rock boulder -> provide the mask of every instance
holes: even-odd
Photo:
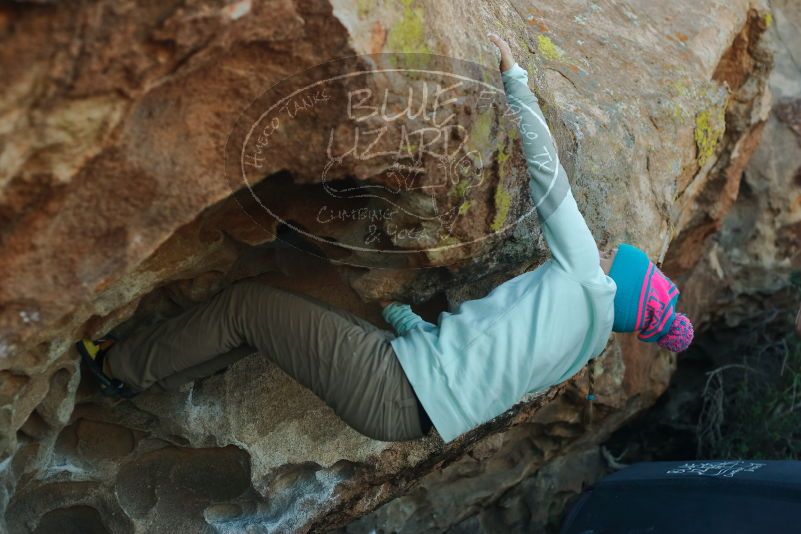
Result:
[[[172,391],[150,391],[128,402],[108,402],[81,373],[72,345],[78,338],[131,330],[177,312],[238,279],[252,276],[335,303],[384,326],[374,299],[390,297],[416,304],[431,321],[442,309],[451,308],[544,261],[548,253],[536,224],[527,220],[474,247],[451,247],[435,254],[431,243],[413,242],[416,252],[373,263],[337,244],[370,229],[351,221],[326,225],[328,241],[313,255],[280,244],[285,224],[251,218],[227,176],[226,142],[248,107],[274,85],[337,58],[387,53],[438,55],[494,68],[496,59],[484,34],[493,29],[508,38],[544,108],[580,207],[600,246],[626,241],[639,245],[677,277],[697,263],[705,239],[717,229],[737,194],[741,172],[757,144],[770,102],[765,82],[772,61],[760,38],[771,19],[764,5],[743,0],[648,3],[559,1],[536,6],[517,0],[461,3],[430,0],[214,1],[194,2],[7,2],[0,4],[0,141],[0,470],[0,504],[9,532],[62,532],[65,525],[81,525],[82,532],[278,532],[324,530],[378,510],[350,528],[403,528],[396,515],[378,507],[398,495],[412,500],[435,494],[428,529],[443,529],[471,516],[471,507],[499,501],[504,491],[542,469],[541,485],[554,470],[599,465],[588,448],[657,398],[669,381],[675,357],[637,344],[630,336],[614,336],[595,366],[597,400],[590,415],[585,404],[587,373],[522,403],[503,416],[445,446],[435,432],[416,442],[390,444],[371,440],[346,427],[329,408],[257,354],[240,360],[226,371]],[[434,199],[452,211],[455,240],[492,233],[531,208],[517,140],[475,115],[460,118],[482,156],[485,181],[473,192],[441,190]],[[306,142],[317,133],[297,131],[253,178],[281,206],[283,220],[322,234],[307,191],[320,177]],[[331,183],[386,184],[388,167],[345,162]],[[402,78],[386,86],[397,100],[408,90]],[[438,181],[446,171],[427,166],[426,180]],[[404,206],[420,206],[420,195],[403,193]],[[398,228],[412,231],[420,221],[406,220]]]

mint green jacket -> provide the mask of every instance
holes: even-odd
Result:
[[[527,395],[567,380],[604,349],[612,329],[615,283],[602,271],[596,243],[577,206],[537,99],[528,87],[527,72],[517,64],[501,75],[510,109],[516,114],[529,175],[529,192],[552,257],[537,268],[506,281],[481,299],[465,301],[452,312],[440,312],[437,325],[426,322],[407,305],[395,302],[384,308],[383,317],[398,333],[391,343],[408,378],[433,424],[446,442],[503,413]]]

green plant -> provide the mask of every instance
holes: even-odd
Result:
[[[732,335],[737,337],[738,358],[707,373],[707,380],[702,394],[703,402],[696,433],[699,458],[732,458],[801,459],[801,341],[795,336],[793,326],[794,315],[801,298],[801,273],[794,273],[790,280],[788,305],[760,312],[743,324],[748,326],[747,332],[742,328],[732,330]]]

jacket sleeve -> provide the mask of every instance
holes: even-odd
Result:
[[[410,305],[397,302],[393,302],[382,309],[382,316],[395,330],[400,337],[410,330],[416,327],[420,327],[424,330],[432,330],[437,328],[435,325],[422,319],[419,315],[412,311]]]
[[[528,87],[528,73],[516,63],[512,68],[501,74],[510,110],[518,124],[529,178],[529,193],[537,212],[544,236],[549,246],[554,262],[566,272],[579,279],[589,279],[597,275],[600,268],[600,258],[595,240],[577,206],[566,174],[561,164],[553,139],[538,103],[538,99]]]

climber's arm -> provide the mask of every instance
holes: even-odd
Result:
[[[389,302],[384,307],[382,311],[382,316],[387,323],[391,324],[400,337],[410,330],[418,326],[424,330],[432,330],[437,328],[435,325],[422,319],[419,315],[412,311],[410,305],[398,302]],[[386,303],[382,302],[382,305]]]
[[[497,37],[490,37],[501,50],[502,79],[507,96],[510,111],[518,122],[529,178],[529,193],[537,212],[544,236],[550,248],[555,262],[565,271],[578,278],[590,278],[597,274],[600,267],[600,259],[596,243],[575,202],[566,173],[559,160],[558,153],[537,99],[528,86],[528,73],[512,59],[508,45]]]

